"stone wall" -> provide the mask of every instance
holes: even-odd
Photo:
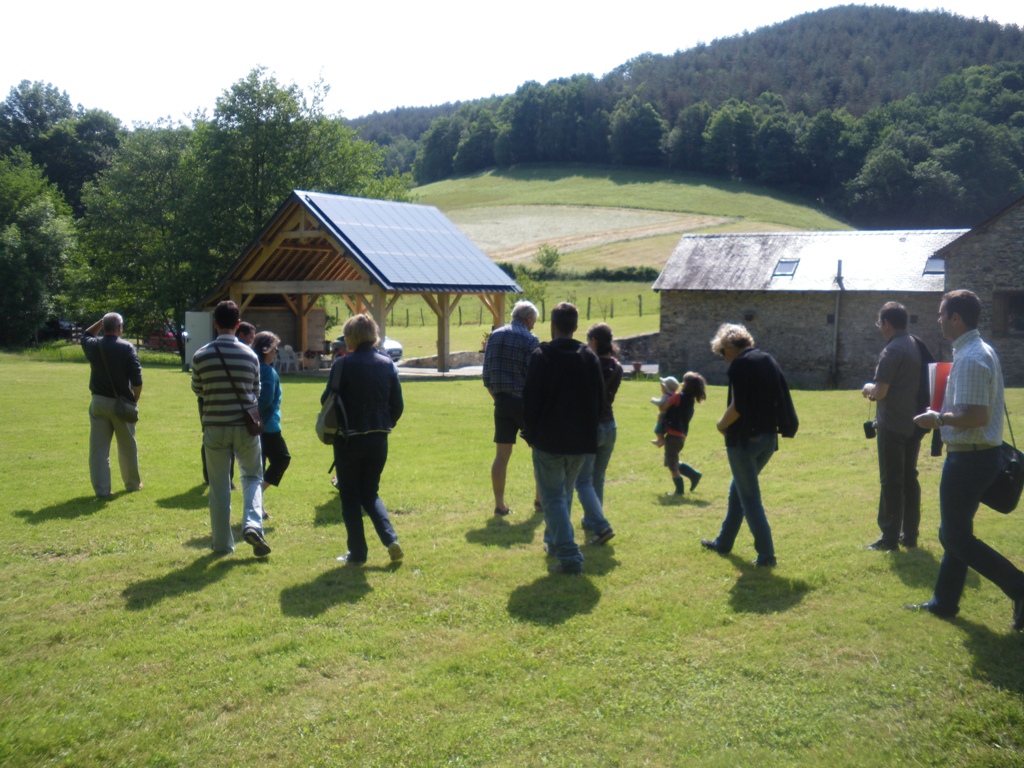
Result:
[[[710,342],[722,322],[743,323],[753,335],[757,347],[771,353],[778,361],[793,388],[820,389],[830,388],[859,389],[873,374],[884,340],[875,325],[879,308],[888,300],[903,302],[911,316],[909,331],[923,339],[937,359],[950,359],[948,343],[943,342],[935,317],[941,293],[868,293],[842,292],[838,298],[838,336],[836,332],[837,292],[794,293],[776,292],[703,292],[663,291],[661,298],[661,333],[659,368],[661,375],[679,376],[689,370],[699,371],[712,384],[726,384],[726,362],[711,353]]]
[[[654,332],[630,337],[615,338],[614,343],[618,349],[617,358],[623,365],[628,365],[635,361],[643,363],[656,363],[659,359],[659,346],[660,332]]]
[[[979,329],[983,337],[996,349],[1002,363],[1005,385],[1017,387],[1024,386],[1024,333],[1007,328],[1006,323],[996,316],[1008,296],[1024,294],[1024,200],[1019,202],[987,225],[950,245],[946,251],[946,285],[948,290],[969,289],[977,293],[982,302],[982,314],[979,321]]]

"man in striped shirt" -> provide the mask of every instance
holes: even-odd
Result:
[[[947,450],[940,483],[940,539],[944,552],[932,598],[926,603],[907,605],[910,610],[923,610],[944,618],[952,618],[957,614],[969,567],[994,583],[1013,601],[1013,629],[1024,630],[1024,574],[1002,555],[973,535],[973,522],[981,497],[1000,469],[999,448],[1002,442],[1004,411],[1004,389],[1000,362],[994,350],[982,340],[977,327],[982,304],[976,294],[965,289],[945,293],[940,305],[938,321],[944,337],[952,342],[953,362],[940,412],[929,410],[913,419],[923,429],[940,428]]]
[[[243,408],[256,404],[260,392],[259,361],[255,353],[235,337],[240,315],[237,305],[231,301],[221,301],[214,310],[213,320],[217,338],[194,353],[192,364],[192,389],[202,401],[203,445],[206,456],[209,476],[209,499],[213,547],[214,552],[228,554],[235,550],[230,524],[230,466],[232,454],[237,457],[243,489],[243,539],[253,547],[254,556],[263,557],[271,551],[263,535],[262,522],[262,457],[259,437],[248,433],[243,416]]]

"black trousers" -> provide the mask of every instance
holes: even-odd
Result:
[[[291,458],[282,433],[265,433],[261,434],[261,443],[264,466],[264,482],[274,486],[279,486],[281,480],[290,463]]]

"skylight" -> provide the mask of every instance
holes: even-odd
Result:
[[[943,275],[945,274],[945,262],[943,257],[929,257],[926,262],[924,274]]]
[[[794,275],[799,263],[799,259],[780,259],[773,273],[773,277],[789,276],[791,277]]]

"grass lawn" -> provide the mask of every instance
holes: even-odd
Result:
[[[615,405],[620,434],[606,489],[606,512],[618,535],[605,547],[585,547],[586,573],[582,578],[548,576],[541,541],[543,521],[529,510],[533,487],[526,448],[513,452],[508,497],[517,514],[498,522],[490,513],[490,402],[478,380],[407,383],[405,416],[394,433],[381,491],[407,554],[401,566],[390,566],[384,547],[372,548],[368,567],[350,570],[334,561],[345,549],[338,499],[328,480],[329,450],[315,442],[312,428],[324,380],[284,376],[284,431],[294,459],[281,487],[268,492],[270,558],[258,562],[243,543],[232,557],[210,555],[207,501],[200,475],[198,418],[186,375],[170,367],[147,367],[138,430],[145,490],[97,502],[88,483],[87,366],[2,355],[0,369],[6,409],[0,562],[0,765],[9,766],[869,766],[1024,766],[1024,636],[1010,631],[1011,603],[995,586],[971,573],[958,619],[948,622],[903,611],[903,603],[928,598],[942,552],[935,537],[939,460],[922,456],[923,546],[912,552],[876,553],[861,548],[876,537],[877,467],[874,444],[863,437],[864,402],[858,392],[796,392],[802,427],[766,468],[762,484],[779,560],[775,570],[754,570],[752,540],[745,528],[728,558],[701,550],[698,539],[716,534],[724,509],[729,473],[715,423],[726,398],[718,387],[698,409],[683,457],[705,473],[698,491],[679,502],[664,497],[671,484],[649,439],[654,420],[654,382],[624,382]],[[1024,566],[1022,509],[1007,518],[983,509],[975,527],[982,538]],[[1024,390],[1008,394],[1011,410],[1021,412]]]

